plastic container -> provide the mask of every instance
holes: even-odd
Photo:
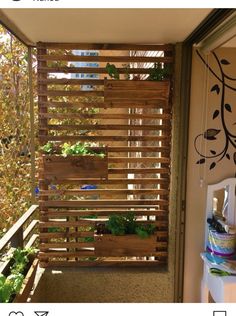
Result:
[[[229,257],[235,254],[235,233],[217,233],[215,230],[209,229],[208,233],[208,237],[207,250],[217,255],[224,257]]]

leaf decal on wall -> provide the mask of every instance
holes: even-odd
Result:
[[[210,170],[214,168],[216,165],[216,163],[214,161],[210,166]]]
[[[220,131],[221,130],[213,129],[207,129],[204,133],[204,135],[203,135],[205,139],[209,140],[213,140],[217,139],[215,137]]]
[[[236,151],[233,156],[234,162],[236,166]]]
[[[201,164],[205,163],[205,159],[203,158],[199,160],[198,160],[196,164]]]
[[[216,85],[215,85],[211,88],[211,92],[216,91],[218,95],[220,91],[220,89],[217,83]]]
[[[225,65],[229,65],[231,63],[225,59],[222,59],[221,62],[221,64]]]
[[[216,151],[212,150],[209,151],[214,155],[216,154]]]
[[[219,110],[215,110],[215,111],[213,115],[213,119],[215,119],[219,114]]]
[[[230,156],[227,152],[226,156],[228,160],[229,159],[230,161]]]
[[[231,107],[229,104],[225,104],[225,107],[228,112],[232,112]]]

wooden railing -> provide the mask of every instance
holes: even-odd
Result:
[[[36,211],[39,205],[32,205],[27,211],[7,232],[0,240],[0,260],[3,260],[0,263],[0,273],[5,273],[9,268],[9,262],[4,260],[1,258],[4,253],[7,253],[8,249],[13,248],[28,248],[34,246],[36,241],[38,238],[38,234],[34,232],[38,229],[37,228],[39,221],[35,217]]]

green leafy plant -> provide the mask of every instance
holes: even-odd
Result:
[[[0,302],[5,303],[10,302],[12,298],[15,294],[19,293],[20,290],[24,279],[24,274],[26,269],[29,262],[29,257],[30,255],[34,255],[37,251],[33,248],[22,249],[18,248],[13,251],[12,255],[10,255],[8,259],[13,261],[13,263],[10,268],[11,274],[7,277],[2,274],[0,274]]]
[[[120,75],[118,70],[114,64],[107,63],[106,68],[106,70],[109,76],[114,79],[118,80],[120,79]]]
[[[52,154],[54,151],[54,147],[53,143],[49,142],[48,143],[41,147],[40,149],[47,154]]]
[[[98,152],[98,151],[93,150],[90,143],[84,143],[78,142],[74,144],[66,143],[62,144],[60,148],[59,146],[59,154],[60,154],[64,157],[70,156],[73,155],[82,155],[82,156],[86,155],[97,156],[103,158],[105,157],[105,153],[102,151]],[[48,142],[48,143],[41,147],[41,150],[46,154],[51,154],[56,152],[55,148],[53,143]]]
[[[135,216],[136,215],[130,212],[125,215],[112,215],[110,216],[105,228],[109,230],[113,235],[117,235],[119,236],[129,234],[136,234],[141,238],[146,238],[153,234],[155,230],[155,225],[151,224],[140,224],[136,221]]]
[[[154,81],[160,81],[164,80],[168,78],[170,74],[170,70],[169,66],[166,66],[165,64],[164,68],[161,64],[162,63],[155,63],[153,68],[150,69],[149,76],[147,79],[147,80]]]
[[[12,274],[7,277],[3,276],[5,275],[0,274],[0,302],[5,303],[11,302],[10,301],[13,295],[18,293],[20,290],[24,279],[24,275],[20,273],[15,273],[17,274]]]

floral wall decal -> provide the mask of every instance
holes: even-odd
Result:
[[[212,121],[218,120],[219,125],[219,129],[213,128],[208,128],[202,133],[196,136],[194,140],[194,147],[199,157],[196,163],[199,164],[203,164],[207,162],[205,161],[210,161],[210,170],[214,169],[218,163],[224,159],[231,161],[236,165],[236,133],[232,132],[232,125],[236,125],[236,122],[232,124],[228,124],[227,121],[226,116],[229,115],[233,116],[233,105],[226,102],[226,95],[227,89],[232,91],[236,91],[236,89],[233,85],[234,81],[236,83],[236,78],[230,77],[227,73],[227,67],[231,63],[225,59],[220,59],[213,51],[213,56],[219,69],[219,76],[212,68],[204,59],[197,50],[197,54],[213,76],[216,82],[210,89],[211,93],[219,96],[219,103],[218,108],[213,111],[212,116]],[[202,152],[199,145],[199,140],[209,141],[209,145],[214,142],[219,141],[219,136],[221,136],[221,140],[222,145],[219,150],[211,149],[210,148],[209,153]],[[234,152],[232,155],[232,148]],[[223,143],[222,141],[223,136]]]

